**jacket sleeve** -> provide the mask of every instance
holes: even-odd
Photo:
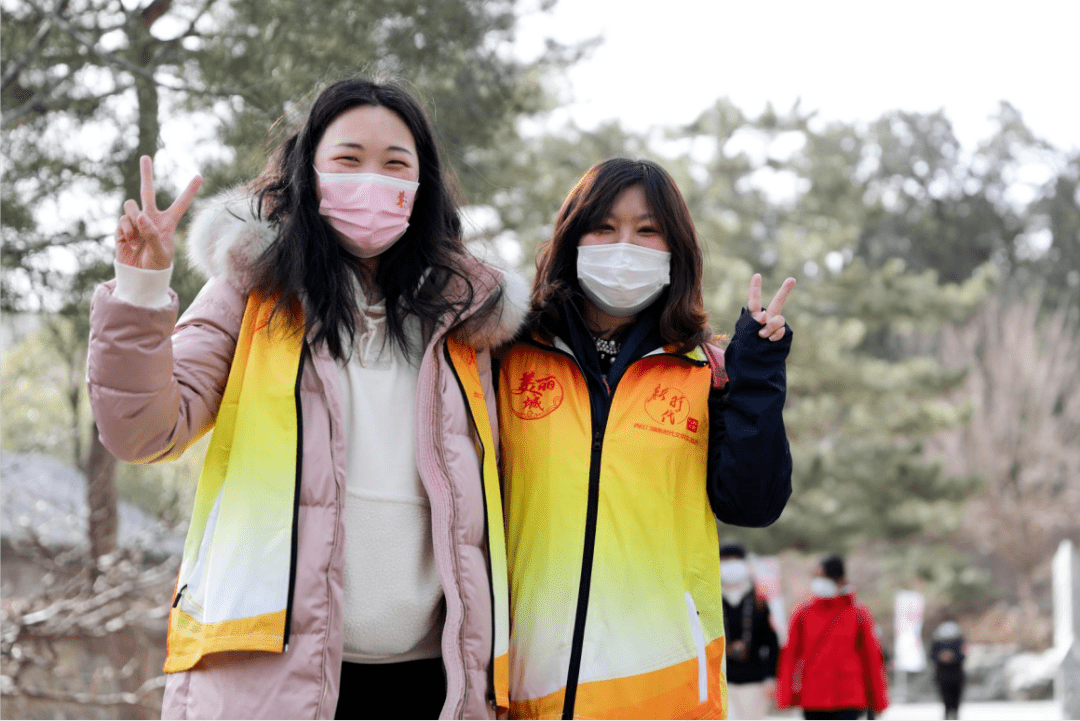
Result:
[[[763,327],[744,309],[735,327],[735,333],[725,352],[725,366],[729,381],[724,388],[711,390],[708,403],[710,424],[707,491],[714,513],[719,520],[730,525],[760,527],[770,525],[779,517],[791,493],[792,462],[782,415],[786,397],[786,379],[785,362],[792,343],[792,330],[786,326],[784,339],[774,342],[758,337],[757,332]]]
[[[802,627],[800,621],[802,617],[802,606],[796,608],[792,615],[786,645],[780,650],[777,671],[776,700],[777,707],[782,709],[800,706],[801,701],[801,678],[796,679],[797,669],[801,675],[801,666],[803,650]]]
[[[882,652],[878,639],[874,631],[874,622],[870,612],[865,606],[857,606],[857,616],[863,641],[859,646],[862,664],[865,671],[869,697],[868,701],[872,706],[875,712],[879,714],[887,708],[889,704],[887,694],[887,681]]]
[[[89,398],[102,444],[119,459],[137,464],[176,459],[212,426],[225,388],[243,315],[245,298],[223,280],[215,279],[208,282],[177,325],[178,300],[173,292],[169,306],[152,308],[134,305],[113,297],[113,281],[98,287],[91,303],[87,372]]]

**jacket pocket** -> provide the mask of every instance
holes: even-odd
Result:
[[[708,699],[708,670],[706,654],[706,644],[704,634],[694,600],[690,592],[686,592],[685,597],[688,619],[692,636],[695,644],[698,662],[698,680],[699,702],[704,704]]]

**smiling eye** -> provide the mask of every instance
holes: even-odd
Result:
[[[655,234],[659,233],[658,229],[651,226],[643,226],[638,232],[642,234]]]

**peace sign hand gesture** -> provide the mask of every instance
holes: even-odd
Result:
[[[132,199],[125,200],[124,207],[125,214],[121,217],[116,233],[116,259],[122,264],[145,269],[161,270],[169,267],[172,263],[174,252],[173,236],[180,220],[191,204],[202,183],[201,176],[196,175],[177,199],[164,212],[157,209],[155,195],[152,159],[143,155],[140,159],[141,196],[142,208]]]
[[[762,310],[761,303],[761,289],[762,279],[760,274],[754,274],[751,280],[750,285],[747,308],[751,315],[756,321],[764,326],[758,333],[760,337],[767,338],[773,342],[781,340],[785,334],[785,319],[780,313],[787,298],[796,283],[795,279],[790,277],[786,279],[766,309]]]

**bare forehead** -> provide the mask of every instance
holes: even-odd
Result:
[[[396,149],[415,154],[415,142],[412,134],[404,120],[390,109],[382,106],[365,105],[352,108],[341,113],[328,125],[319,146],[339,146],[359,148],[371,150]]]

